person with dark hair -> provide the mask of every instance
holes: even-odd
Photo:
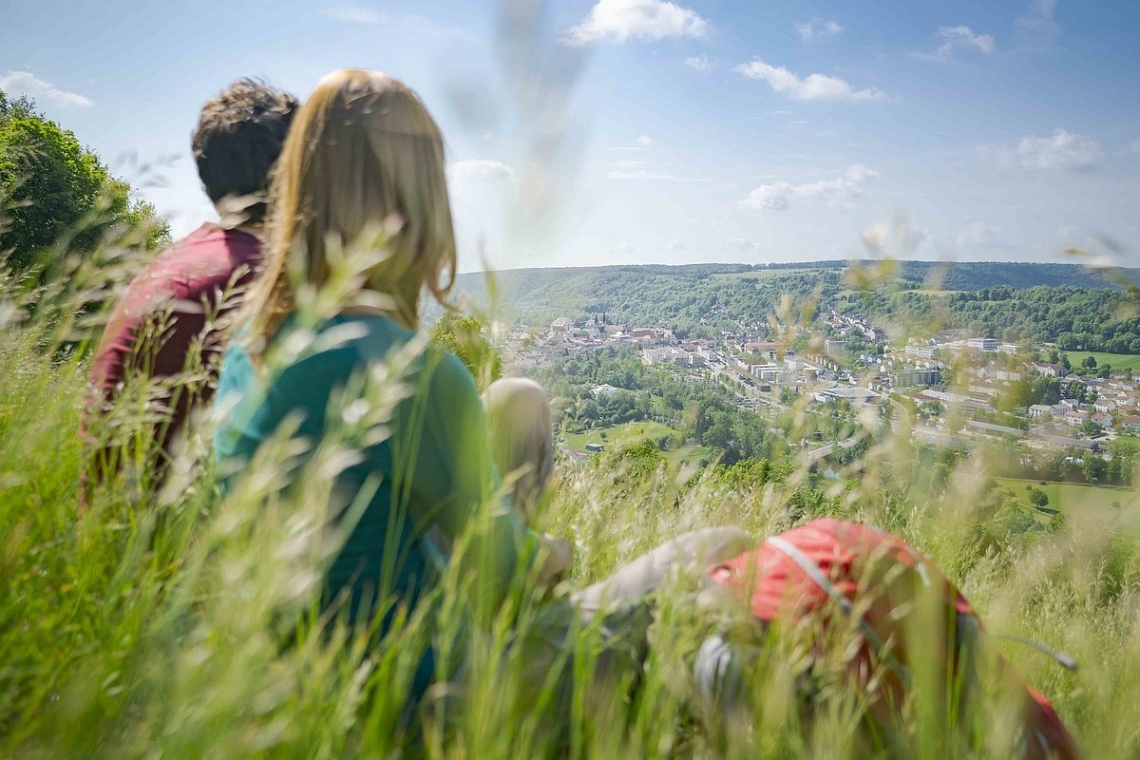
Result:
[[[299,101],[290,94],[278,92],[252,79],[241,79],[205,104],[192,138],[192,149],[199,176],[209,197],[223,216],[244,216],[244,223],[259,225],[265,216],[268,178],[280,152]]]
[[[84,418],[84,438],[94,458],[85,477],[85,484],[119,475],[132,464],[152,484],[161,480],[174,438],[192,410],[211,400],[226,316],[259,268],[262,248],[261,231],[271,173],[300,102],[294,96],[245,77],[206,102],[192,137],[192,150],[203,187],[219,212],[220,223],[207,223],[155,258],[130,284],[110,314],[90,369],[91,395]],[[123,421],[133,416],[134,424],[118,424],[113,413],[116,401],[124,407]],[[145,418],[146,432],[140,436],[137,420]],[[127,403],[128,386],[135,391]]]

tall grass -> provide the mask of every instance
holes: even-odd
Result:
[[[1032,649],[994,642],[1028,681],[1050,695],[1092,758],[1140,757],[1140,587],[1135,546],[1073,509],[1062,529],[1014,541],[1004,524],[982,460],[966,457],[945,484],[929,484],[906,434],[864,417],[869,453],[837,482],[820,481],[804,460],[767,482],[729,481],[712,472],[682,482],[651,447],[617,447],[582,467],[563,462],[538,526],[574,540],[577,561],[568,583],[551,593],[523,578],[490,620],[471,605],[480,581],[454,563],[431,598],[417,610],[392,609],[396,622],[384,637],[373,626],[353,627],[320,605],[322,570],[345,536],[328,523],[334,475],[353,461],[357,449],[386,435],[387,415],[404,395],[407,356],[396,357],[353,387],[363,409],[310,451],[283,432],[266,446],[223,499],[208,458],[209,419],[198,419],[161,487],[141,476],[132,488],[95,487],[85,509],[78,507],[84,452],[78,436],[87,370],[83,339],[98,294],[113,293],[142,262],[111,245],[42,277],[0,277],[0,757],[328,758],[337,757],[864,757],[876,752],[905,757],[1008,757],[1010,717],[1000,707],[973,717],[979,728],[965,745],[917,702],[902,711],[897,735],[872,750],[863,737],[865,696],[843,689],[824,690],[806,718],[795,684],[798,652],[774,641],[757,656],[751,710],[725,717],[698,697],[688,673],[700,641],[740,613],[704,607],[698,581],[679,573],[658,596],[644,667],[630,665],[635,640],[618,653],[602,649],[600,624],[578,621],[563,596],[669,538],[698,527],[736,523],[760,538],[826,513],[875,522],[927,552],[968,595],[992,631],[1030,637],[1075,655],[1082,669],[1072,674]],[[351,300],[367,259],[346,255],[332,289],[300,299],[309,329]],[[414,715],[404,703],[414,671],[429,644],[439,651],[441,681]],[[138,440],[136,462],[152,462],[145,442],[152,409],[142,402],[113,418],[120,439]],[[293,357],[323,349],[309,332],[288,343]]]

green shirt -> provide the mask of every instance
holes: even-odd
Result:
[[[413,606],[438,578],[440,560],[447,562],[448,547],[481,516],[488,518],[463,556],[463,573],[478,573],[474,600],[485,611],[495,610],[522,567],[530,563],[539,543],[500,494],[482,404],[471,375],[455,356],[430,345],[413,358],[402,376],[404,392],[384,424],[391,434],[381,440],[364,440],[358,461],[339,473],[333,488],[336,514],[361,493],[368,502],[327,572],[327,602],[346,590],[351,594],[349,609],[353,619],[362,613],[362,603],[392,599]],[[333,433],[342,420],[356,420],[369,405],[361,378],[400,364],[392,359],[415,335],[383,316],[340,315],[316,330],[318,341],[340,333],[351,336],[274,372],[256,370],[240,340],[233,341],[224,359],[216,401],[223,414],[215,438],[215,456],[220,462],[224,489],[287,418],[300,418],[296,435],[311,443],[304,460],[313,454],[312,444]],[[276,347],[290,331],[288,321],[273,341]]]

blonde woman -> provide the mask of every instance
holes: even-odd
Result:
[[[295,435],[315,444],[346,418],[363,374],[415,348],[423,290],[445,306],[456,268],[456,248],[446,185],[443,143],[437,126],[416,94],[396,79],[378,72],[346,70],[324,77],[296,118],[281,155],[271,199],[270,242],[262,277],[250,295],[247,320],[225,356],[217,397],[221,416],[214,447],[223,474],[237,472],[285,421],[300,421]],[[507,500],[495,499],[500,490],[481,400],[471,375],[454,355],[428,346],[414,358],[402,382],[412,391],[396,405],[387,424],[392,434],[380,442],[365,443],[358,462],[337,475],[334,491],[346,504],[361,493],[372,494],[326,576],[327,601],[363,623],[390,600],[412,608],[433,585],[448,547],[493,500],[487,524],[468,553],[477,559],[477,590],[490,610],[539,553],[542,540],[527,530]],[[370,251],[357,304],[315,326],[316,335],[351,335],[330,349],[292,362],[276,359],[297,322],[300,293],[326,288],[344,262],[338,257],[373,240],[378,230],[386,230],[380,255]],[[554,576],[570,564],[566,551],[543,552],[542,576]],[[414,691],[422,693],[434,673],[430,655],[417,672]]]

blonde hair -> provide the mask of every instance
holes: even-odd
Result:
[[[391,298],[390,318],[411,330],[418,329],[420,292],[425,288],[444,306],[455,279],[456,247],[446,183],[443,142],[438,127],[417,95],[400,81],[377,71],[345,70],[324,77],[296,117],[278,162],[272,189],[267,253],[262,276],[250,294],[249,351],[258,356],[296,305],[290,271],[302,270],[308,284],[319,288],[330,278],[329,246],[369,245],[363,236],[384,229],[395,230],[384,242],[385,256],[367,271],[365,287]]]

